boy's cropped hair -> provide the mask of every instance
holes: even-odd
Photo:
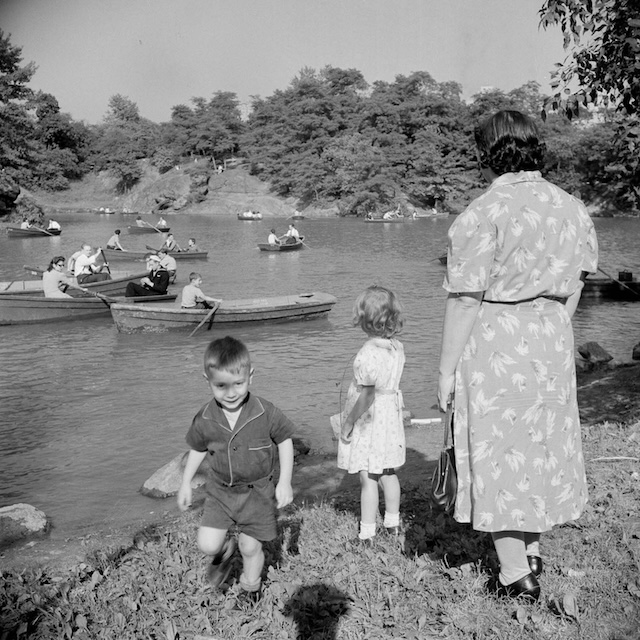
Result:
[[[189,275],[189,279],[190,281],[194,281],[196,279],[201,278],[201,274],[197,272],[191,272]]]
[[[234,374],[250,370],[251,366],[250,354],[244,343],[230,336],[214,340],[208,346],[204,355],[204,365],[205,375],[210,378],[211,370],[224,370]]]

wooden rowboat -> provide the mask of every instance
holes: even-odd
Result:
[[[152,226],[146,226],[129,225],[127,228],[128,233],[136,235],[143,234],[162,233],[166,233],[170,231],[170,227],[166,227],[164,228],[160,227],[156,229]]]
[[[44,230],[37,227],[30,227],[26,229],[22,229],[18,227],[7,227],[7,233],[9,237],[17,238],[36,237],[42,237],[59,236],[61,233],[61,229]]]
[[[158,251],[154,248],[148,246],[148,251],[141,252],[131,251],[121,251],[110,249],[103,249],[103,253],[108,263],[116,261],[142,261],[148,253],[155,253]],[[168,252],[175,260],[188,260],[207,259],[208,255],[207,251],[192,252],[185,251],[181,252]]]
[[[256,212],[249,211],[245,212],[239,213],[237,215],[238,220],[248,221],[257,220],[262,220],[263,216],[262,213]]]
[[[143,302],[147,303],[166,302],[176,299],[176,294],[169,294],[161,296],[139,296],[127,298],[123,297],[105,299],[81,294],[77,297],[67,298],[47,298],[41,293],[23,294],[0,294],[0,325],[28,324],[75,320],[97,317],[109,314],[109,306],[112,300],[124,301],[131,303]]]
[[[289,296],[233,300],[223,300],[212,318],[212,324],[236,324],[250,322],[284,322],[317,318],[326,315],[337,301],[335,297],[327,293],[315,292]],[[116,303],[111,306],[111,314],[119,332],[126,333],[149,332],[165,332],[175,330],[192,330],[210,313],[209,309],[182,309],[176,306],[166,306]]]
[[[612,279],[613,278],[588,277],[585,281],[581,296],[581,300],[585,299],[592,300],[604,299],[634,301],[640,301],[640,281],[634,279],[625,281]]]
[[[121,271],[112,271],[110,280],[106,280],[84,284],[83,287],[93,292],[111,296],[124,295],[129,282],[139,282],[141,278],[148,276],[148,271],[134,273]],[[13,293],[11,294],[27,293],[35,291],[42,291],[42,285],[41,278],[37,280],[19,281],[19,280],[8,283],[0,283],[0,293]],[[28,272],[41,277],[44,270],[38,267],[32,267],[25,265],[24,269]]]
[[[365,218],[363,222],[370,223],[386,223],[384,224],[393,223],[405,223],[405,217],[394,217],[386,219],[382,218]]]
[[[304,245],[304,236],[300,236],[300,238],[294,243],[283,243],[274,245],[267,243],[259,243],[258,248],[262,251],[276,251],[274,252],[283,251],[295,251],[301,249]]]

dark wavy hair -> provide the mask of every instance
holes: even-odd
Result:
[[[544,164],[545,144],[540,138],[538,130],[532,119],[526,115],[514,110],[502,110],[491,116],[476,126],[474,133],[481,168],[490,168],[497,176],[510,172],[541,170]]]

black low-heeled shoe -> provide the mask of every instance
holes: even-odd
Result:
[[[495,585],[495,592],[498,597],[508,597],[513,599],[520,598],[532,601],[537,601],[540,594],[540,586],[535,576],[531,573],[518,580],[508,585],[503,585],[497,579]]]
[[[537,556],[527,556],[528,563],[532,573],[537,578],[542,574],[543,570],[543,561],[541,557]]]

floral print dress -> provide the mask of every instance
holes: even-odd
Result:
[[[576,392],[573,332],[563,301],[576,290],[582,270],[593,274],[597,268],[597,242],[592,222],[581,202],[542,178],[539,172],[504,173],[456,219],[449,231],[448,269],[443,288],[452,293],[484,291],[484,299],[456,370],[454,434],[458,489],[454,518],[461,522],[471,522],[475,530],[494,532],[512,530],[542,533],[557,524],[579,517],[587,500],[587,493]]]
[[[355,422],[350,444],[339,442],[337,466],[353,474],[363,470],[373,474],[380,474],[387,469],[398,468],[404,464],[406,455],[405,438],[402,414],[403,400],[399,385],[405,362],[404,348],[401,342],[394,338],[372,338],[365,343],[356,356],[353,365],[354,377],[350,385],[343,413],[331,417],[334,430],[339,430],[339,424],[348,416],[364,386],[375,386],[375,397],[371,407]]]

